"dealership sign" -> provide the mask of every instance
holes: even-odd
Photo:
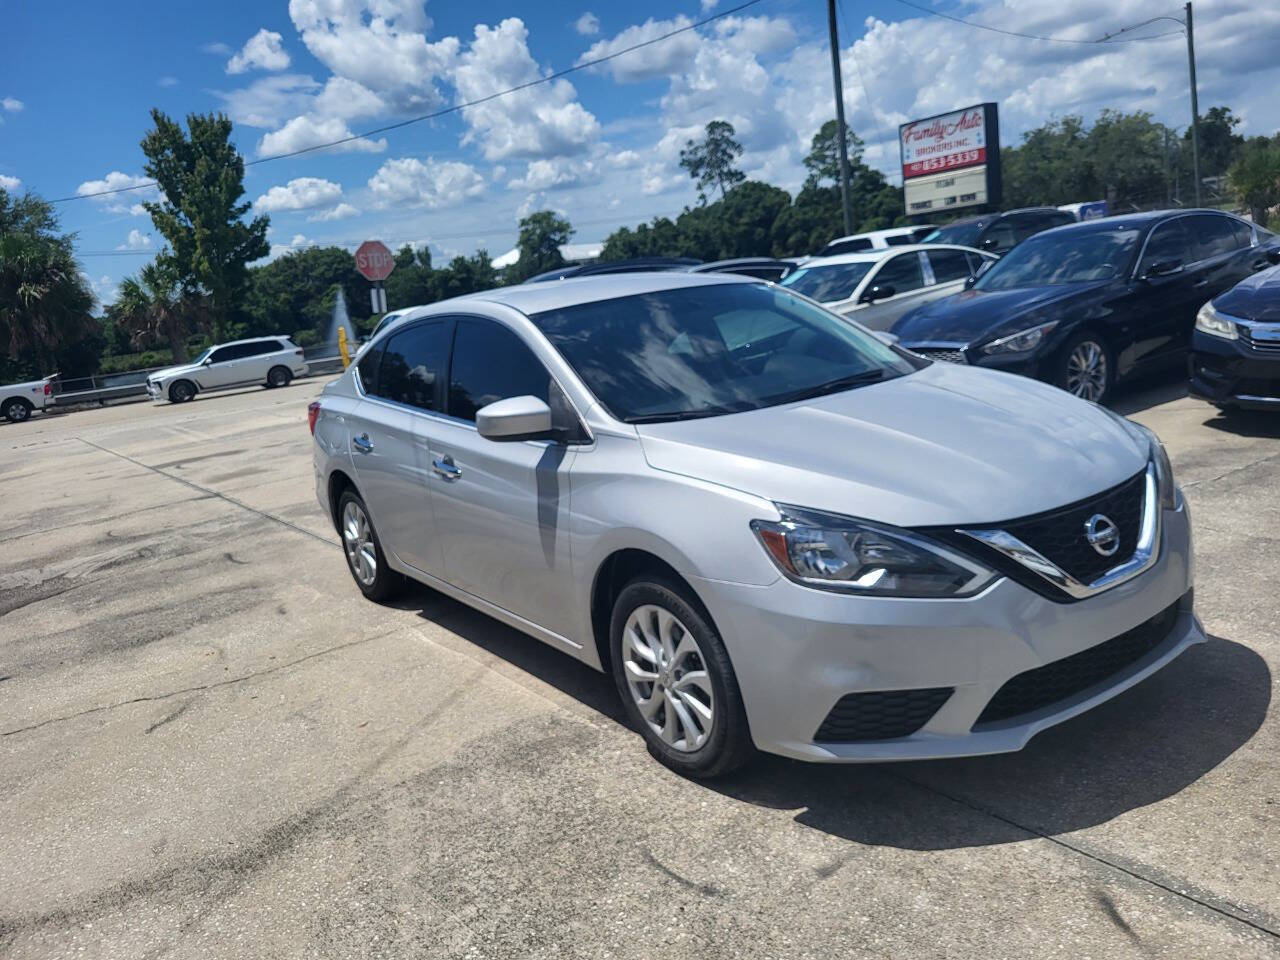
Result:
[[[997,105],[993,103],[984,103],[952,112],[903,124],[899,129],[900,150],[907,215],[931,215],[948,209],[1000,203],[1000,173]]]

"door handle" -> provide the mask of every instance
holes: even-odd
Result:
[[[452,457],[446,455],[440,458],[433,460],[431,469],[444,479],[451,481],[459,479],[463,473],[454,463]]]
[[[1193,284],[1193,289],[1200,289],[1205,287],[1209,284],[1207,279],[1203,279]]]
[[[366,454],[372,452],[374,447],[367,433],[362,433],[352,439],[352,446],[358,452]]]
[[[1251,266],[1253,270],[1257,271],[1266,269],[1272,265],[1270,261],[1264,257],[1253,262]]]

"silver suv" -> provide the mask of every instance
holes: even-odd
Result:
[[[310,409],[317,497],[342,538],[350,571],[366,597],[382,601],[411,578],[450,595],[611,675],[634,724],[658,759],[684,774],[709,776],[733,769],[758,749],[806,760],[857,761],[958,756],[1017,750],[1040,730],[1090,708],[1141,680],[1205,637],[1192,609],[1192,551],[1188,512],[1159,441],[1148,430],[1047,385],[991,370],[934,363],[895,348],[801,296],[770,284],[727,276],[664,273],[605,276],[499,289],[415,309],[363,349],[350,371],[328,385]]]
[[[256,385],[271,387],[284,387],[296,376],[304,375],[309,369],[302,350],[287,337],[268,337],[242,340],[211,346],[190,363],[162,369],[148,375],[147,390],[152,399],[158,401],[166,399],[175,403],[187,402],[200,392]]]

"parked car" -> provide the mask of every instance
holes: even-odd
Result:
[[[45,409],[51,401],[52,393],[52,376],[39,380],[7,385],[0,385],[0,416],[13,423],[26,421],[34,411]]]
[[[1002,256],[1029,237],[1047,229],[1077,222],[1075,213],[1050,207],[1019,209],[997,213],[984,214],[957,220],[933,231],[923,238],[923,242],[954,244],[973,247]]]
[[[1265,246],[1275,243],[1272,235],[1239,218],[1213,210],[1146,212],[1077,223],[1036,234],[990,267],[962,294],[923,306],[902,317],[892,329],[904,347],[931,358],[999,368],[1049,381],[1085,400],[1102,401],[1117,380],[1158,365],[1185,362],[1197,308],[1268,263]]]
[[[919,225],[872,231],[837,238],[826,245],[816,256],[823,257],[875,249],[887,249],[894,246],[912,245],[920,242],[936,228],[931,224]]]
[[[996,256],[966,247],[939,245],[912,245],[808,260],[782,281],[784,285],[817,301],[836,312],[856,319],[873,330],[887,331],[904,314],[924,303],[960,292],[968,278],[981,270],[984,263],[994,261]]]
[[[797,267],[796,260],[757,257],[729,259],[698,264],[687,268],[691,273],[725,273],[751,277],[776,282],[781,280]]]
[[[683,270],[702,264],[698,259],[685,257],[643,257],[620,260],[601,260],[579,264],[569,264],[528,278],[524,283],[535,283],[566,279],[573,277],[603,275],[621,273]]]
[[[371,340],[391,325],[396,320],[408,313],[408,309],[400,309],[402,310],[390,311],[382,316],[366,340]]]
[[[1272,267],[1243,280],[1226,293],[1203,305],[1197,315],[1193,333],[1190,361],[1190,393],[1223,408],[1240,407],[1258,409],[1280,410],[1280,267]],[[1280,247],[1265,250],[1268,264],[1280,264]]]
[[[656,757],[685,775],[714,776],[747,761],[755,749],[818,762],[965,756],[1018,750],[1036,733],[1113,697],[1206,638],[1192,610],[1190,521],[1159,440],[1147,429],[1032,380],[925,360],[890,346],[785,287],[726,275],[671,272],[505,287],[431,305],[387,332],[309,408],[317,498],[340,535],[350,573],[367,598],[385,600],[409,579],[420,581],[613,676],[626,711]]]
[[[286,386],[294,377],[306,374],[308,367],[303,358],[303,351],[287,337],[266,337],[241,340],[210,347],[188,364],[165,368],[149,375],[147,379],[147,393],[156,401],[167,399],[175,403],[189,402],[197,393],[259,384],[269,388]]]

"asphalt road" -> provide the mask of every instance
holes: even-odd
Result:
[[[1280,417],[1223,417],[1167,387],[1129,395],[1119,405],[1163,435],[1192,508],[1198,543],[1197,602],[1213,640],[1102,708],[1039,736],[1020,754],[975,760],[829,769],[770,759],[721,784],[688,783],[653,762],[623,721],[609,681],[552,650],[424,589],[393,608],[363,602],[346,572],[335,535],[314,501],[304,403],[320,388],[316,381],[200,399],[186,406],[129,405],[0,427],[0,957],[579,957],[980,958],[1273,957],[1280,953],[1280,730],[1273,701],[1280,629]]]

